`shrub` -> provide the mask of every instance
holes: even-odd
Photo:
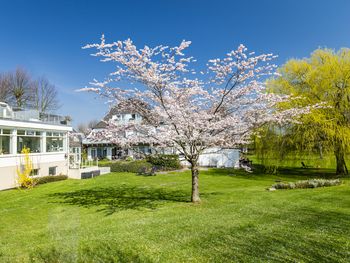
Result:
[[[125,158],[125,161],[129,162],[133,161],[133,158],[130,156],[129,156]]]
[[[295,188],[295,184],[293,183],[286,183],[280,182],[278,183],[277,183],[273,185],[272,184],[272,188],[279,189],[293,189]]]
[[[43,184],[57,181],[66,180],[68,177],[65,175],[57,175],[55,176],[49,176],[39,177],[35,179],[35,183],[38,184]]]
[[[128,159],[124,161],[119,161],[107,162],[99,163],[100,166],[106,166],[111,168],[111,172],[126,172],[139,173],[140,170],[144,170],[149,171],[154,167],[160,170],[172,170],[181,168],[180,162],[178,156],[179,155],[151,155],[147,156],[145,160],[132,160]]]
[[[33,166],[32,161],[29,154],[30,154],[30,149],[26,147],[24,147],[20,153],[24,154],[23,160],[21,160],[21,164],[20,165],[17,169],[17,177],[18,175],[17,181],[20,188],[28,188],[26,189],[32,188],[35,184],[35,182],[31,176],[30,178],[31,172],[32,174]]]
[[[106,166],[111,168],[111,172],[128,172],[137,173],[143,168],[150,169],[152,168],[152,164],[149,163],[144,160],[137,160],[133,161],[127,161],[129,162],[122,161],[118,161],[101,164],[100,166]]]
[[[180,169],[182,167],[181,166],[178,155],[172,155],[159,154],[155,155],[148,155],[146,158],[147,162],[151,163],[151,164],[164,170]]]
[[[294,189],[298,188],[300,189],[307,188],[311,188],[324,187],[340,185],[341,183],[340,179],[333,179],[335,180],[327,179],[309,179],[311,180],[306,180],[298,181],[294,183],[291,182],[287,183],[280,182],[273,185],[272,184],[272,188],[279,189]]]

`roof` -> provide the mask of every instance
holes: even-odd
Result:
[[[75,132],[71,132],[70,134],[69,132],[69,147],[81,147],[82,144],[83,138],[84,137],[82,133]]]
[[[149,106],[144,102],[139,100],[133,99],[129,99],[129,100],[121,102],[116,105],[110,109],[106,116],[102,119],[106,122],[107,122],[112,119],[114,115],[122,114],[126,114],[145,113],[145,111],[149,111]],[[135,106],[139,108],[139,110],[135,110]]]
[[[105,121],[101,121],[99,122],[92,128],[97,129],[102,129],[107,127],[107,123]]]

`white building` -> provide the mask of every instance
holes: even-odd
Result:
[[[155,152],[155,149],[147,145],[138,145],[131,149],[123,149],[117,145],[105,140],[98,140],[100,141],[85,139],[82,144],[87,148],[87,156],[89,160],[98,159],[107,159],[112,160],[125,158],[126,156],[137,157],[137,152],[141,152],[145,154],[150,154]],[[217,147],[208,149],[199,157],[199,165],[207,167],[234,167],[235,163],[239,160],[239,150],[235,149],[225,149]],[[95,126],[92,132],[96,131],[100,131],[106,128],[108,121],[112,120],[117,124],[123,125],[132,122],[142,123],[142,117],[137,113],[130,110],[119,110],[117,105],[116,107],[112,108],[108,114],[104,118],[104,119]],[[171,154],[176,153],[175,149],[167,149],[161,153]],[[180,155],[181,164],[185,166],[189,165],[184,159],[183,161]],[[127,134],[123,134],[122,136],[127,136]]]
[[[83,144],[87,149],[87,157],[89,160],[98,159],[107,159],[111,160],[120,159],[124,158],[128,156],[135,158],[137,157],[137,152],[142,152],[147,154],[152,152],[152,148],[147,145],[139,145],[134,147],[134,149],[124,149],[117,145],[105,140],[94,140],[84,139]],[[102,130],[106,128],[108,121],[113,120],[116,124],[123,125],[127,124],[131,122],[136,123],[141,123],[142,117],[137,113],[133,113],[127,110],[119,110],[118,107],[113,107],[109,112],[102,121],[101,121],[93,128],[93,132],[97,132]],[[122,134],[119,136],[127,136],[127,134]]]
[[[73,130],[68,119],[64,117],[55,115],[43,114],[33,110],[14,110],[4,103],[0,103],[0,190],[16,187],[17,171],[23,163],[23,154],[20,153],[24,147],[30,148],[30,157],[33,163],[33,167],[32,176],[39,176],[58,175],[61,174],[68,175],[69,163],[69,145],[68,132]]]

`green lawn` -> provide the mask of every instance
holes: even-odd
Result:
[[[267,159],[267,164],[271,164],[283,167],[287,166],[292,167],[302,167],[301,162],[310,167],[316,168],[327,169],[336,169],[336,160],[334,154],[325,153],[322,160],[318,154],[309,154],[301,155],[296,152],[289,154],[285,156],[283,160],[279,160],[276,156],[276,159],[270,158]],[[253,160],[253,163],[257,164],[261,164],[263,161],[259,159],[256,155],[246,155],[249,159]],[[349,164],[350,160],[350,156],[348,153],[345,157],[346,164]]]
[[[300,171],[294,169],[288,171],[289,175],[276,176],[253,174],[232,176],[232,171],[224,170],[201,171],[200,182],[202,197],[202,205],[194,205],[190,203],[190,172],[161,174],[151,178],[124,173],[106,175],[86,180],[68,180],[42,185],[30,191],[13,190],[0,192],[0,262],[267,262],[350,262],[350,180],[346,179],[344,185],[325,188],[298,190],[284,190],[269,192],[264,190],[278,178],[288,181],[315,177],[314,171],[303,170],[304,176],[297,175]],[[327,171],[323,171],[323,176],[328,176]]]

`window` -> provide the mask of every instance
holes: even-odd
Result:
[[[31,153],[37,153],[41,151],[40,149],[41,133],[42,132],[27,130],[18,130],[17,133],[17,153],[21,153],[23,148],[29,148]]]
[[[18,130],[17,133],[17,135],[25,135],[25,131],[23,130]]]
[[[92,158],[96,158],[97,154],[96,152],[96,148],[92,148],[91,151],[91,156]]]
[[[79,154],[81,149],[80,147],[70,147],[70,153],[75,154]]]
[[[120,115],[118,114],[119,115],[114,115],[112,116],[112,120],[119,120],[120,119]]]
[[[46,137],[46,151],[49,152],[60,152],[64,151],[64,133],[54,132],[47,132]]]
[[[49,175],[56,175],[56,168],[58,167],[54,166],[56,167],[49,167]]]
[[[11,131],[7,129],[0,129],[0,155],[6,154],[10,154],[10,149],[11,135],[10,137]]]
[[[35,168],[37,169],[32,169],[31,174],[30,172],[30,176],[35,176],[39,175],[39,169]]]

